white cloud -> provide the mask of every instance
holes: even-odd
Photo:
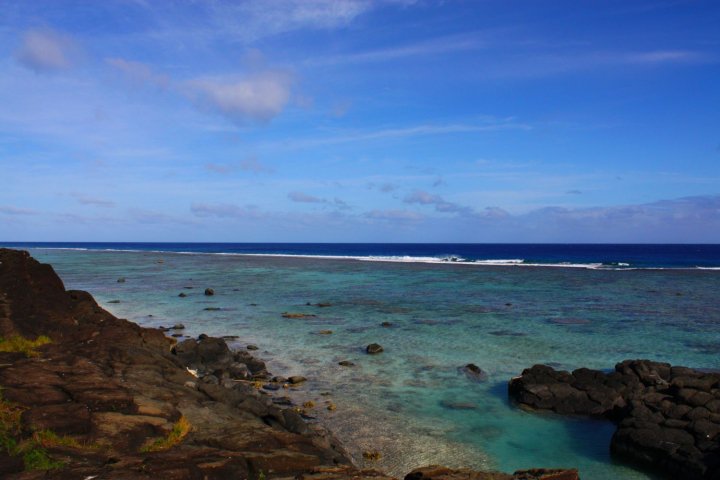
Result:
[[[15,53],[16,60],[23,66],[36,72],[50,72],[68,69],[76,63],[79,53],[79,49],[75,41],[69,35],[48,29],[32,29],[24,32],[21,45]]]
[[[201,109],[205,109],[217,112],[237,122],[243,123],[248,121],[263,122],[270,120],[282,112],[289,102],[291,95],[292,77],[286,72],[274,70],[252,74],[240,79],[233,80],[210,78],[197,79],[186,82],[186,91]]]

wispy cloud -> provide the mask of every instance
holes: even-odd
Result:
[[[167,88],[170,84],[170,76],[156,72],[153,68],[146,64],[141,62],[133,61],[121,58],[108,58],[104,61],[123,75],[129,82],[135,86],[148,86],[157,87],[163,89]]]
[[[67,69],[71,67],[77,62],[79,55],[79,48],[76,42],[70,35],[49,29],[30,29],[23,34],[21,44],[15,53],[15,57],[21,65],[36,72],[53,72]]]
[[[344,201],[336,197],[332,199],[323,198],[296,191],[288,193],[288,198],[292,201],[298,203],[312,203],[329,205],[342,210],[352,208]]]
[[[487,39],[485,33],[468,33],[440,37],[413,43],[399,45],[360,52],[309,59],[306,63],[310,65],[342,64],[347,63],[364,63],[392,61],[410,57],[428,57],[456,52],[486,48],[492,45]]]
[[[250,156],[235,164],[228,164],[208,163],[204,166],[209,171],[220,174],[227,174],[236,171],[241,171],[256,174],[271,174],[275,172],[273,168],[260,161],[256,156]]]
[[[230,3],[213,2],[210,6],[210,12],[214,25],[219,33],[248,42],[261,38],[301,29],[334,29],[347,25],[359,16],[373,8],[377,2],[362,0],[252,0],[244,2]]]
[[[7,215],[17,216],[36,215],[40,213],[34,210],[6,205],[0,205],[0,214]]]
[[[293,191],[288,194],[288,197],[291,201],[301,203],[325,203],[326,201],[325,199],[297,191]]]
[[[532,125],[516,122],[513,118],[490,120],[485,122],[475,123],[426,124],[402,127],[393,127],[371,130],[347,132],[339,132],[335,135],[318,138],[307,138],[287,141],[284,145],[291,147],[310,147],[346,143],[391,139],[406,138],[420,136],[443,135],[488,132],[506,130],[532,130]]]
[[[255,219],[263,217],[263,213],[255,206],[250,205],[246,206],[239,206],[232,204],[215,204],[193,203],[190,208],[190,211],[195,215],[199,217],[208,217],[229,218],[244,219],[248,218]]]
[[[446,213],[463,213],[468,214],[472,212],[471,208],[463,206],[444,200],[441,196],[432,194],[421,190],[416,190],[404,198],[402,202],[409,204],[432,205],[437,212]]]
[[[115,206],[115,202],[105,199],[85,196],[85,195],[77,193],[72,193],[71,196],[79,203],[83,205],[96,206],[98,207],[111,208]]]
[[[392,210],[372,210],[364,214],[364,217],[375,220],[382,220],[390,222],[405,221],[419,221],[425,218],[423,215],[417,212],[405,210],[390,209]]]
[[[703,51],[695,50],[659,50],[618,51],[602,50],[543,52],[524,51],[512,56],[508,56],[490,65],[478,73],[479,77],[498,79],[505,78],[529,78],[546,77],[607,69],[665,67],[716,63],[720,60],[720,56]]]

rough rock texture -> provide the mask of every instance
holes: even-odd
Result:
[[[263,374],[264,365],[246,353],[232,354],[222,340],[210,338],[180,344],[184,349],[176,355],[171,352],[172,342],[158,330],[142,328],[130,322],[116,318],[99,307],[87,292],[67,291],[50,266],[38,263],[25,252],[0,249],[0,337],[49,335],[53,342],[38,349],[40,356],[32,358],[18,353],[0,353],[0,383],[3,399],[22,407],[22,435],[27,438],[33,431],[49,429],[59,435],[72,436],[83,448],[48,447],[51,457],[65,462],[66,468],[50,471],[46,478],[83,478],[95,475],[105,478],[219,479],[242,478],[293,476],[324,466],[329,468],[350,463],[329,433],[306,423],[291,409],[281,409],[254,388],[251,382],[232,381],[230,371],[249,372],[253,377]],[[188,420],[192,430],[181,444],[164,452],[142,453],[149,439],[165,438],[181,416]],[[22,472],[23,464],[0,448],[0,478],[36,478],[45,476],[37,472]],[[196,369],[212,368],[217,383],[192,376],[185,368],[188,358]]]
[[[383,480],[391,478],[381,472],[356,469],[331,434],[316,425],[308,424],[290,404],[263,391],[276,389],[287,379],[269,376],[265,364],[245,351],[231,352],[224,340],[203,335],[177,344],[158,329],[148,329],[115,317],[98,306],[87,292],[67,291],[53,269],[32,259],[27,252],[0,249],[0,338],[49,336],[53,342],[37,348],[37,356],[0,351],[0,441],[9,410],[18,411],[16,439],[27,442],[41,431],[51,431],[63,440],[42,445],[54,462],[63,462],[60,469],[26,471],[23,457],[0,442],[0,479],[141,479],[184,480],[301,478],[306,480],[365,479]],[[169,433],[184,421],[189,423],[189,434],[168,448],[148,452],[150,441],[170,438]],[[572,477],[510,477],[515,478],[565,480]],[[457,478],[507,478],[474,476]],[[419,478],[452,478],[427,476]]]
[[[414,470],[405,476],[405,480],[579,480],[578,471],[574,469],[540,469],[524,470],[516,471],[513,475],[497,472],[480,472],[467,469],[452,469],[440,466],[429,466]]]
[[[627,360],[616,365],[614,371],[609,373],[583,368],[571,372],[557,371],[545,365],[537,365],[523,371],[522,376],[510,380],[509,396],[521,404],[534,409],[549,410],[562,414],[588,415],[608,418],[618,423],[618,428],[611,441],[611,451],[619,457],[663,472],[671,478],[696,479],[720,479],[720,374],[701,372],[684,367],[674,367],[669,364],[642,360]]]

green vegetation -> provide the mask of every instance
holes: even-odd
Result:
[[[0,352],[19,352],[24,354],[29,357],[35,357],[39,356],[39,352],[36,349],[41,346],[51,343],[51,339],[48,337],[43,335],[39,336],[34,340],[30,340],[18,335],[7,338],[0,338]]]
[[[60,445],[73,447],[80,446],[74,439],[59,436],[53,432],[46,430],[36,432],[28,439],[21,440],[21,416],[24,409],[14,403],[4,400],[0,394],[0,448],[11,456],[22,456],[26,470],[49,470],[63,467],[63,463],[51,459],[45,448]]]
[[[191,426],[188,420],[183,415],[174,425],[167,437],[155,440],[150,442],[143,447],[140,451],[145,453],[150,452],[164,451],[182,442],[182,441],[191,430]]]

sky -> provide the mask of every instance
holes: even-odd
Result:
[[[0,241],[381,242],[720,243],[720,1],[643,0],[568,1],[504,0],[248,0],[244,1],[56,0],[0,0]]]

